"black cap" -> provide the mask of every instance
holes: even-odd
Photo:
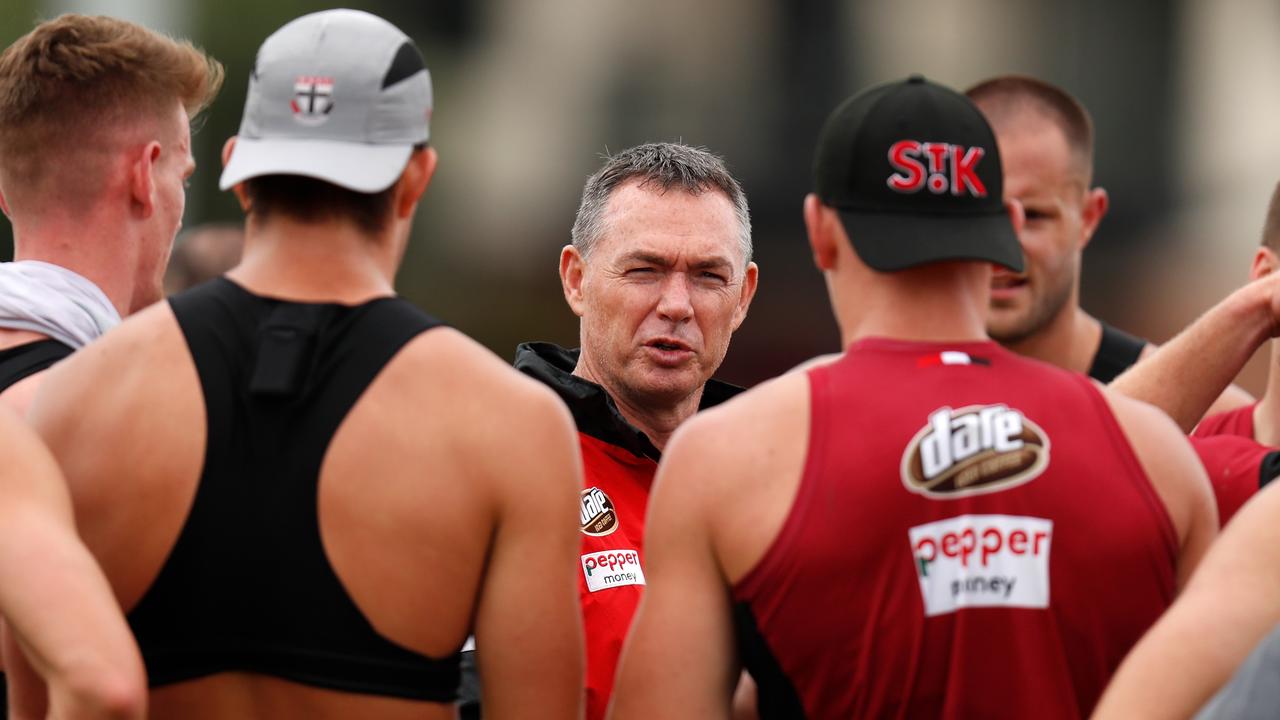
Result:
[[[867,265],[879,271],[892,271],[937,261],[963,259],[990,261],[1020,272],[1024,269],[1021,248],[1003,204],[1003,180],[999,154],[994,135],[984,116],[966,96],[914,74],[906,80],[873,87],[843,102],[828,119],[820,136],[815,163],[815,191],[824,204],[837,209],[856,252]]]

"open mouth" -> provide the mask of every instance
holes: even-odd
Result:
[[[993,275],[991,282],[991,288],[994,290],[1003,290],[1021,287],[1027,284],[1028,280],[1025,275],[1005,274]]]
[[[690,346],[678,340],[669,338],[658,338],[647,342],[646,345],[659,350],[669,352],[678,352],[682,351],[686,352],[691,350]]]

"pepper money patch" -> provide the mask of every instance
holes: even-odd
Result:
[[[910,528],[909,537],[926,616],[937,616],[970,607],[1002,607],[1047,608],[1050,602],[1049,561],[1054,524],[1049,519],[1006,515],[963,515]]]
[[[638,551],[631,549],[619,549],[592,553],[581,556],[581,563],[589,591],[594,592],[611,588],[629,585],[645,585],[645,580]]]

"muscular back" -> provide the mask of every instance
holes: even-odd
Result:
[[[540,695],[548,712],[573,712],[579,665],[574,566],[576,493],[579,475],[571,420],[549,392],[524,379],[462,335],[440,327],[417,335],[398,351],[362,393],[335,431],[320,467],[315,509],[324,555],[347,594],[378,635],[414,653],[440,659],[458,650],[474,623],[479,642],[531,643],[530,652],[546,652],[562,660],[535,672],[552,690]],[[102,564],[125,610],[133,610],[158,580],[192,510],[206,462],[206,403],[191,352],[169,305],[147,310],[59,368],[33,410],[33,420],[69,475],[82,535]],[[448,705],[326,689],[259,673],[223,672],[154,689],[151,709],[154,717],[452,717]],[[499,657],[490,670],[495,717],[520,699],[519,687],[500,681],[507,671]],[[539,587],[530,597],[513,594],[514,575]],[[237,588],[234,593],[251,601],[258,588]],[[541,630],[529,628],[529,617],[539,618]]]

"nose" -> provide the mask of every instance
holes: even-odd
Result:
[[[659,317],[672,322],[683,322],[692,317],[693,313],[688,275],[681,272],[673,272],[668,275],[663,285],[657,308]]]

